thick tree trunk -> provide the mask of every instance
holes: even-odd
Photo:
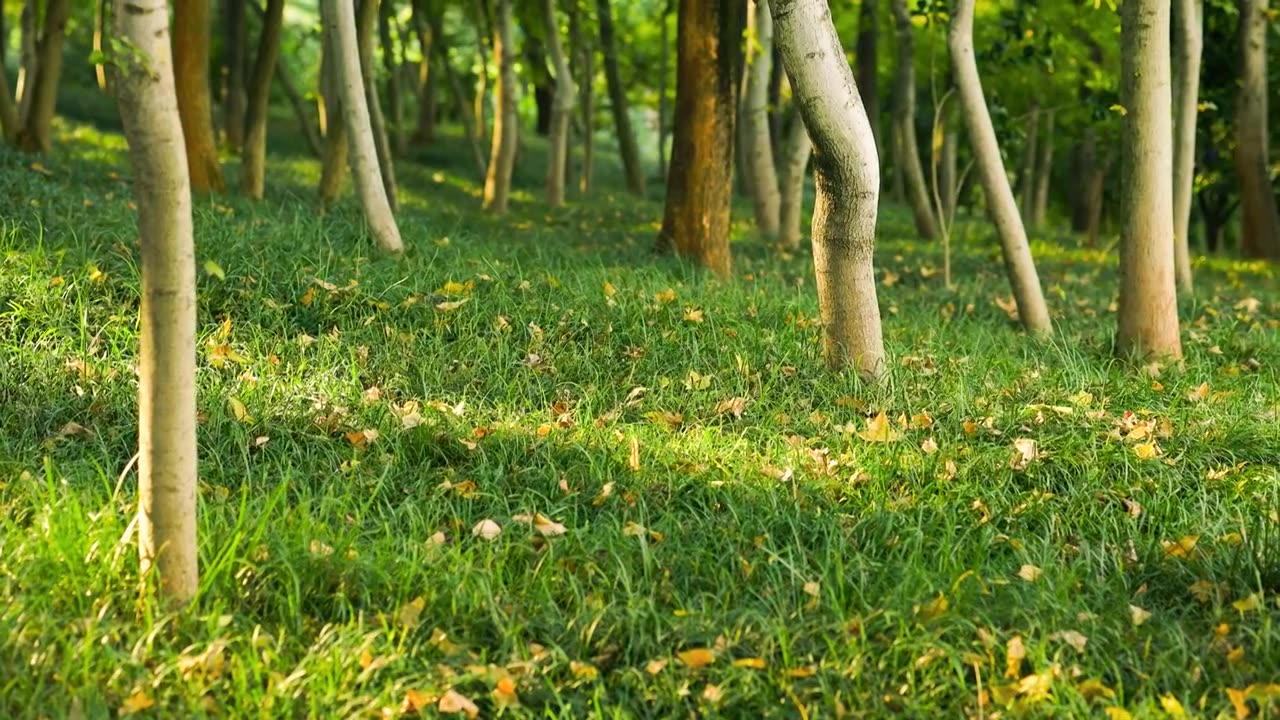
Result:
[[[1280,214],[1270,179],[1268,137],[1267,63],[1268,0],[1240,0],[1240,44],[1241,48],[1240,81],[1236,105],[1236,137],[1235,162],[1240,188],[1242,216],[1242,249],[1246,257],[1280,259]]]
[[[1049,110],[1044,114],[1044,125],[1043,136],[1039,140],[1039,157],[1037,162],[1035,178],[1035,190],[1031,213],[1032,225],[1036,227],[1044,226],[1047,217],[1048,203],[1051,188],[1052,172],[1054,156],[1056,112]]]
[[[773,16],[781,55],[796,94],[796,103],[815,146],[815,183],[817,190],[812,228],[813,250],[821,321],[825,329],[824,358],[832,368],[853,367],[865,381],[876,382],[884,376],[886,365],[873,264],[880,178],[874,137],[852,73],[844,57],[826,0],[773,0]]]
[[[973,32],[974,0],[957,0],[948,35],[948,44],[963,115],[979,176],[988,203],[990,215],[1000,238],[1006,271],[1012,286],[1022,325],[1029,333],[1047,335],[1052,332],[1051,322],[1022,221],[1004,169],[995,132],[985,100],[973,48]]]
[[[429,18],[426,0],[413,0],[413,20],[421,54],[417,76],[418,114],[416,127],[412,139],[412,143],[421,145],[430,144],[434,139],[436,115],[435,90],[435,75],[432,71],[432,56],[435,51],[435,36],[434,27],[439,21]],[[470,113],[463,99],[459,109],[461,115],[466,116]],[[469,128],[468,133],[469,137],[474,137],[474,128]]]
[[[1195,172],[1196,138],[1201,60],[1203,45],[1203,0],[1174,0],[1172,7],[1176,47],[1175,56],[1176,84],[1174,90],[1174,166],[1173,187],[1175,268],[1178,290],[1186,296],[1194,293],[1189,247],[1191,211]]]
[[[515,87],[516,79],[514,65],[513,27],[511,0],[498,0],[496,24],[492,38],[493,54],[498,65],[498,77],[496,91],[497,103],[489,164],[484,187],[483,208],[496,214],[507,212],[518,137],[518,120]]]
[[[401,253],[403,249],[400,233],[385,193],[377,160],[363,79],[354,10],[348,0],[324,0],[322,7],[328,46],[332,51],[331,65],[338,87],[349,145],[348,151],[352,176],[369,227],[379,248],[390,253]]]
[[[209,77],[210,39],[210,17],[208,0],[175,0],[173,14],[173,58],[176,81],[177,103],[183,129],[191,189],[200,192],[224,192],[225,186],[213,129]]]
[[[879,124],[880,120],[880,111],[878,73],[878,50],[879,28],[878,10],[881,0],[861,0],[858,29],[855,50],[855,72],[857,85],[873,134],[876,139],[878,157],[883,143]]]
[[[548,47],[555,70],[556,85],[551,118],[547,186],[547,201],[553,207],[563,206],[565,197],[565,179],[568,155],[570,123],[577,104],[575,83],[559,38],[559,24],[555,0],[544,0],[544,11],[548,41]]]
[[[362,0],[357,9],[357,40],[360,57],[360,65],[366,92],[366,100],[380,173],[388,203],[393,213],[398,209],[398,192],[390,141],[377,90],[377,81],[374,65],[374,33],[378,20],[380,0]]]
[[[322,55],[320,74],[320,82],[324,98],[327,122],[322,159],[321,177],[318,189],[322,214],[330,207],[340,194],[346,176],[349,159],[349,143],[344,112],[341,99],[341,82],[335,65],[341,58],[333,45],[333,39],[327,31],[321,33]]]
[[[781,180],[780,227],[780,240],[783,247],[793,251],[798,250],[803,236],[802,220],[803,210],[803,199],[806,171],[812,152],[812,143],[803,119],[798,110],[789,127]]]
[[[141,265],[140,346],[138,358],[139,411],[138,524],[141,573],[157,572],[160,592],[174,604],[186,604],[198,590],[196,392],[196,279],[191,198],[182,127],[176,102],[174,73],[169,42],[168,6],[164,0],[115,0],[114,37],[127,41],[137,53],[120,62],[116,85],[120,111],[134,169]]]
[[[774,239],[779,233],[781,199],[769,127],[768,104],[768,87],[773,56],[773,29],[768,0],[748,0],[748,37],[755,40],[748,46],[747,61],[746,94],[744,103],[743,128],[740,138],[743,142],[746,161],[743,171],[749,178],[756,225],[765,239]]]
[[[721,276],[729,275],[732,265],[729,244],[737,85],[743,17],[739,3],[723,3],[718,0],[683,0],[679,6],[677,40],[677,77],[672,154],[667,183],[663,222],[657,243],[658,250],[672,250],[699,263]]]
[[[921,162],[915,129],[916,91],[914,68],[914,31],[905,0],[891,0],[891,7],[894,14],[898,49],[895,76],[893,121],[901,156],[897,158],[899,171],[903,173],[909,202],[912,209],[917,233],[922,239],[934,239],[937,235],[937,227]]]
[[[617,58],[616,42],[612,19],[610,0],[597,0],[598,18],[601,45],[608,92],[625,173],[628,190],[639,197],[645,196],[645,182],[635,135],[631,125],[625,87],[622,81]]]
[[[241,191],[248,198],[258,200],[263,199],[265,188],[265,162],[270,91],[279,51],[283,14],[284,0],[268,0],[263,20],[258,49],[250,79],[245,121],[244,145],[242,150]]]
[[[392,149],[402,152],[405,145],[403,126],[403,96],[400,80],[399,63],[391,30],[395,6],[394,0],[382,0],[378,23],[379,40],[382,48],[382,58],[384,69],[387,75],[387,112],[390,121],[387,125],[386,133],[390,140]],[[367,79],[368,86],[375,88],[374,94],[376,98],[376,78],[371,74]]]
[[[36,47],[35,72],[28,75],[30,94],[25,116],[20,118],[22,126],[17,137],[18,146],[26,152],[48,153],[52,145],[51,130],[56,107],[57,94],[63,57],[62,49],[71,5],[70,0],[46,0],[43,29]]]
[[[246,0],[222,0],[224,11],[225,81],[226,85],[225,99],[223,105],[223,123],[224,139],[229,149],[236,154],[241,152],[244,141],[245,117],[247,101],[245,75],[247,48],[247,35],[245,11]]]
[[[1121,104],[1127,109],[1122,121],[1121,163],[1122,215],[1117,351],[1122,356],[1181,357],[1173,256],[1172,151],[1170,52],[1170,6],[1168,0],[1126,0],[1120,9],[1122,43]]]

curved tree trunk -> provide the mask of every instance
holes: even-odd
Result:
[[[803,119],[797,110],[789,129],[780,185],[781,192],[780,215],[780,240],[784,248],[795,251],[799,249],[803,233],[802,223],[804,187],[806,172],[812,152],[812,143]]]
[[[737,85],[742,19],[738,3],[722,3],[717,0],[684,0],[679,6],[677,40],[677,72],[672,159],[668,175],[662,227],[656,245],[660,251],[672,250],[705,266],[720,276],[728,275],[732,265],[729,244]]]
[[[1242,248],[1245,255],[1252,258],[1280,258],[1280,218],[1269,172],[1267,79],[1266,73],[1268,0],[1240,0],[1241,79],[1236,104],[1236,140],[1235,163],[1240,186],[1242,218]]]
[[[879,29],[878,8],[881,0],[862,0],[858,24],[859,31],[857,36],[855,50],[855,73],[857,86],[877,145],[877,153],[879,156],[882,140],[880,128],[880,111],[878,73],[878,49]]]
[[[52,140],[51,135],[53,118],[55,113],[58,87],[63,57],[62,49],[70,10],[70,0],[48,0],[45,9],[43,30],[36,46],[35,71],[27,76],[29,99],[24,116],[20,118],[22,126],[18,134],[17,141],[20,148],[27,152],[46,153],[51,149]]]
[[[748,175],[757,227],[766,239],[773,239],[779,234],[780,195],[769,126],[768,95],[773,55],[773,25],[769,10],[769,0],[748,0],[748,37],[755,40],[748,47],[745,110],[742,120],[744,127],[740,137],[744,145],[746,164],[743,172]]]
[[[628,190],[642,198],[645,194],[645,183],[637,144],[630,120],[625,87],[622,82],[618,64],[615,35],[612,21],[610,0],[598,0],[597,4],[601,46],[604,59],[604,66],[610,102],[624,168]]]
[[[515,91],[513,28],[511,0],[498,0],[496,24],[493,36],[493,53],[498,65],[498,78],[496,90],[497,103],[488,169],[484,187],[483,208],[500,215],[507,211],[518,136],[518,118]]]
[[[211,95],[209,80],[210,36],[209,0],[175,0],[173,14],[173,60],[176,79],[177,104],[182,123],[191,186],[192,190],[202,192],[223,192],[225,188],[212,122]]]
[[[328,45],[332,50],[331,67],[338,85],[349,144],[349,156],[352,175],[366,220],[379,248],[390,253],[401,253],[403,249],[400,233],[386,196],[377,160],[362,74],[354,10],[346,0],[323,0],[322,13]]]
[[[1121,104],[1127,109],[1122,121],[1121,163],[1122,215],[1117,351],[1121,356],[1181,356],[1173,257],[1172,154],[1170,51],[1170,8],[1168,0],[1126,0],[1121,9],[1122,61]]]
[[[825,329],[824,357],[829,366],[838,369],[852,366],[866,382],[882,379],[886,366],[873,263],[880,178],[874,137],[825,0],[774,0],[773,14],[780,53],[796,94],[796,103],[815,145],[815,184],[817,189],[812,230],[814,259],[821,320]]]
[[[1190,296],[1194,290],[1189,248],[1190,223],[1195,171],[1196,134],[1201,60],[1203,45],[1203,0],[1174,0],[1172,7],[1176,47],[1175,64],[1177,75],[1174,91],[1174,170],[1173,183],[1175,272],[1179,291]]]
[[[258,49],[250,79],[245,121],[245,138],[242,153],[241,178],[241,191],[248,198],[258,200],[264,196],[267,128],[271,84],[278,56],[282,23],[284,0],[268,0],[262,26]]]
[[[903,174],[909,202],[912,209],[917,234],[924,239],[934,239],[937,234],[937,228],[921,163],[915,128],[916,90],[914,67],[914,31],[905,0],[890,0],[895,21],[898,51],[895,73],[894,104],[894,131],[901,154],[896,158],[899,172]]]
[[[380,173],[388,203],[393,213],[398,209],[398,193],[390,142],[377,90],[377,80],[373,62],[374,52],[374,33],[378,20],[380,0],[362,0],[357,11],[357,39],[360,57],[360,65],[366,93],[366,100]]]
[[[1052,109],[1045,112],[1043,135],[1039,140],[1039,155],[1035,175],[1035,190],[1031,213],[1031,221],[1034,226],[1039,227],[1044,225],[1047,217],[1048,203],[1051,187],[1054,154],[1056,113]]]
[[[979,176],[988,202],[990,215],[1000,238],[1006,271],[1012,286],[1022,325],[1029,333],[1046,335],[1052,332],[1051,322],[1023,225],[1004,169],[994,128],[986,105],[972,43],[974,0],[957,0],[948,35],[948,45],[963,115]]]
[[[346,176],[349,160],[349,145],[348,132],[342,100],[341,82],[336,65],[341,61],[341,55],[335,47],[332,35],[327,30],[321,35],[322,53],[320,81],[325,101],[327,124],[322,162],[321,177],[318,189],[322,212],[328,209],[340,194]]]
[[[138,493],[138,524],[141,573],[158,572],[160,593],[177,605],[191,600],[198,590],[196,392],[196,287],[191,196],[182,127],[176,103],[169,37],[168,7],[164,0],[115,0],[114,35],[130,43],[139,55],[120,63],[116,85],[120,111],[134,169],[141,265],[140,347],[138,358],[139,412]]]
[[[223,37],[225,58],[226,90],[223,106],[223,128],[225,142],[231,151],[238,154],[242,150],[244,139],[246,104],[247,103],[245,73],[247,46],[247,36],[245,10],[246,0],[222,0],[224,8],[224,30]]]
[[[568,156],[569,130],[576,104],[576,88],[559,36],[559,25],[555,0],[544,0],[544,11],[548,41],[548,48],[555,70],[556,83],[551,117],[547,187],[547,201],[553,207],[563,206],[565,194],[565,179]]]

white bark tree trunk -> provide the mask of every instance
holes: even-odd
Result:
[[[512,11],[512,0],[497,0],[495,24],[493,36],[493,54],[498,66],[498,75],[495,93],[497,103],[492,138],[490,161],[484,187],[483,208],[497,214],[503,214],[507,210],[518,135],[518,121],[515,91],[514,49]]]
[[[569,134],[572,118],[577,102],[577,92],[568,62],[560,41],[560,32],[555,0],[544,0],[544,12],[548,42],[548,50],[555,68],[556,84],[550,124],[549,153],[547,185],[547,202],[553,207],[563,206],[565,198],[566,172],[569,155]]]
[[[799,248],[803,234],[802,226],[803,198],[806,173],[812,151],[812,143],[802,117],[797,113],[789,129],[781,180],[780,225],[780,240],[784,247],[794,250]]]
[[[1126,0],[1121,8],[1122,44],[1121,104],[1125,109],[1122,133],[1120,283],[1117,352],[1123,356],[1154,356],[1177,357],[1181,355],[1173,261],[1172,148],[1170,52],[1170,5],[1168,0]]]
[[[1242,221],[1242,246],[1247,257],[1280,259],[1280,214],[1270,180],[1268,138],[1267,60],[1268,0],[1240,0],[1240,17],[1241,75],[1236,107],[1236,140],[1235,161],[1240,186]]]
[[[374,56],[375,31],[379,13],[379,0],[362,0],[359,6],[356,26],[358,50],[372,137],[382,183],[389,207],[394,214],[398,208],[398,189],[395,175],[392,148],[381,106],[373,60]],[[391,48],[386,48],[385,52],[391,52]]]
[[[783,64],[793,84],[797,106],[814,143],[816,197],[811,231],[821,320],[825,328],[824,358],[832,368],[853,367],[865,381],[879,381],[885,374],[886,364],[873,263],[880,179],[874,135],[825,0],[773,0],[771,11]]]
[[[352,177],[369,227],[379,248],[390,253],[403,252],[401,236],[387,197],[378,163],[368,109],[359,53],[354,8],[344,0],[324,0],[323,16],[329,47],[333,52],[331,62],[339,92],[348,141],[348,153]]]
[[[933,239],[938,233],[921,162],[915,127],[916,103],[916,87],[914,71],[914,30],[905,0],[891,0],[891,8],[894,15],[898,48],[895,72],[893,130],[896,140],[895,147],[901,152],[896,162],[903,177],[907,198],[912,210],[917,234],[926,239]]]
[[[139,382],[139,542],[142,573],[155,569],[159,576],[161,594],[178,604],[187,603],[198,589],[197,520],[196,365],[196,282],[190,188],[183,132],[177,106],[169,33],[168,4],[163,0],[116,0],[113,14],[116,37],[130,43],[136,54],[120,56],[115,87],[134,171],[141,263]]]
[[[753,202],[754,215],[758,229],[765,238],[772,239],[778,235],[780,224],[780,195],[768,119],[768,93],[773,51],[773,23],[769,13],[769,0],[748,0],[748,47],[746,74],[746,90],[743,102],[744,117],[741,137],[745,162],[744,172]]]
[[[1174,0],[1173,7],[1174,36],[1176,42],[1175,67],[1177,75],[1174,91],[1174,173],[1173,186],[1175,267],[1178,290],[1187,295],[1194,293],[1193,278],[1190,262],[1189,237],[1195,170],[1196,136],[1201,60],[1203,45],[1203,0]]]
[[[948,35],[948,45],[963,115],[979,176],[988,202],[990,215],[1000,238],[1006,271],[1011,283],[1023,327],[1031,334],[1047,335],[1052,333],[1051,322],[1018,208],[1003,165],[995,132],[985,100],[973,48],[974,0],[957,0]]]

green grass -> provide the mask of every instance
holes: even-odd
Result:
[[[531,144],[513,214],[502,221],[479,215],[465,147],[452,141],[400,164],[406,258],[377,257],[350,198],[325,218],[314,214],[310,160],[274,157],[265,203],[202,199],[196,205],[198,257],[226,271],[199,275],[202,592],[189,613],[168,614],[141,590],[133,541],[137,255],[121,140],[70,124],[44,175],[14,154],[0,156],[0,666],[0,717],[103,717],[152,701],[149,717],[373,717],[456,690],[495,716],[494,687],[509,676],[521,702],[508,717],[1081,717],[1125,707],[1136,717],[1164,717],[1175,700],[1193,717],[1235,717],[1226,691],[1280,678],[1280,568],[1278,564],[1280,299],[1274,267],[1215,259],[1197,264],[1200,297],[1182,304],[1187,360],[1151,376],[1111,359],[1115,259],[1066,237],[1040,237],[1035,246],[1058,332],[1045,343],[1025,338],[993,300],[1008,294],[994,242],[979,220],[961,224],[954,291],[941,287],[937,246],[912,240],[907,214],[885,210],[878,265],[892,377],[879,389],[821,368],[810,260],[772,252],[739,224],[735,278],[721,282],[649,251],[661,207],[617,194],[617,172],[606,168],[599,193],[551,213],[539,203],[540,146]],[[873,444],[856,435],[877,412],[908,420],[899,440]],[[538,512],[568,529],[547,540],[513,517]],[[1142,459],[1146,439],[1118,437],[1145,422],[1154,430],[1159,457]],[[1014,440],[1035,439],[1040,455],[1018,470]],[[1280,707],[1255,686],[1252,712],[1274,718]],[[711,647],[715,662],[691,668],[679,653]],[[471,536],[483,518],[503,526],[493,543]],[[422,424],[406,429],[400,415],[414,402]],[[346,434],[367,430],[378,436],[358,448]],[[741,418],[716,406],[743,397]],[[1165,544],[1198,537],[1190,553]],[[1009,663],[1019,637],[1026,659]]]

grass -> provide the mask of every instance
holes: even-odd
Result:
[[[1249,690],[1245,709],[1265,718],[1280,713],[1277,542],[1280,442],[1280,293],[1272,266],[1206,259],[1197,265],[1200,296],[1183,304],[1185,363],[1143,370],[1111,360],[1115,259],[1066,237],[1040,237],[1035,248],[1058,328],[1050,342],[1025,338],[994,301],[1008,295],[994,243],[980,221],[961,225],[955,290],[941,287],[937,247],[911,239],[908,215],[889,207],[883,215],[878,272],[893,374],[881,389],[821,368],[809,258],[779,255],[738,225],[736,277],[721,282],[649,250],[661,207],[617,194],[617,172],[606,168],[601,191],[558,212],[541,206],[536,141],[522,167],[514,213],[501,221],[481,215],[464,145],[445,142],[400,167],[407,256],[398,262],[375,255],[351,199],[323,219],[312,208],[312,161],[274,157],[265,203],[203,198],[195,207],[199,263],[216,263],[199,276],[202,593],[189,613],[168,614],[145,593],[127,528],[134,512],[137,256],[121,140],[72,123],[41,173],[12,153],[0,157],[0,693],[0,717],[391,717],[470,697],[486,716],[522,717],[1097,717],[1238,716],[1229,692]],[[871,443],[859,435],[884,411],[897,439]],[[567,529],[550,539],[516,517],[535,512]],[[486,518],[503,528],[491,543],[471,533]]]

